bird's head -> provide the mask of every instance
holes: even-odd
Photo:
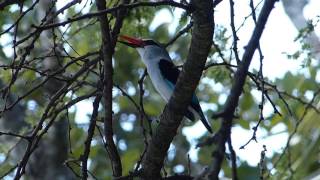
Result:
[[[144,60],[153,59],[158,57],[159,56],[164,57],[168,57],[169,56],[167,52],[163,46],[159,43],[151,39],[143,39],[135,38],[123,35],[120,35],[120,40],[117,41],[128,46],[136,49],[142,58]]]

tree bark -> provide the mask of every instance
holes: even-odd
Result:
[[[188,56],[179,77],[174,91],[160,118],[160,122],[152,138],[147,150],[146,156],[142,164],[142,171],[145,179],[160,179],[160,171],[163,165],[164,158],[166,157],[167,151],[175,135],[187,108],[191,101],[192,94],[193,94],[200,79],[212,42],[214,29],[213,10],[213,1],[209,0],[193,0],[191,3],[194,9],[193,15],[194,25],[192,33],[192,38]]]

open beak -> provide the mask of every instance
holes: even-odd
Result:
[[[140,48],[144,47],[144,41],[141,39],[131,37],[123,35],[118,36],[120,37],[120,40],[117,41],[128,46],[135,48],[142,47]]]

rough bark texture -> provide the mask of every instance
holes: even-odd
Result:
[[[213,2],[209,0],[195,0],[191,2],[194,9],[193,15],[194,25],[192,33],[192,39],[186,63],[184,65],[177,82],[176,87],[170,100],[160,118],[160,123],[157,128],[148,147],[145,159],[142,164],[143,168],[143,175],[145,179],[156,179],[160,178],[160,171],[163,165],[164,158],[166,157],[169,146],[177,132],[177,130],[180,124],[184,114],[191,100],[191,97],[200,79],[212,42],[214,26],[213,17]]]

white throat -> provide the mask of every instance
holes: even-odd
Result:
[[[165,59],[171,61],[171,59],[167,51],[163,48],[157,46],[153,46],[149,45],[151,46],[146,46],[143,48],[136,48],[142,60],[147,67],[147,68],[151,66],[157,65],[158,67],[158,64],[161,59]]]

